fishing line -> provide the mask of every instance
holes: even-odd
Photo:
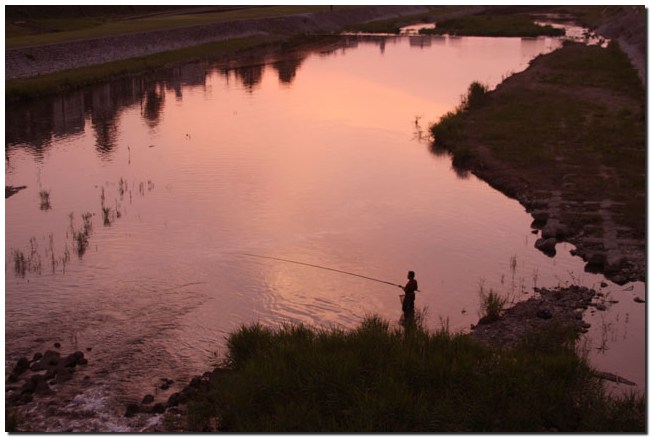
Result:
[[[313,264],[303,262],[299,261],[286,259],[282,258],[246,253],[240,253],[243,255],[247,256],[273,260],[296,264],[331,271],[362,278],[369,280],[387,284],[398,287],[402,288],[402,286],[398,284],[379,279],[358,274],[337,269]]]

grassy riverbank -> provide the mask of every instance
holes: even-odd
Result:
[[[218,424],[219,430],[230,432],[430,432],[616,432],[645,430],[645,408],[643,398],[635,396],[616,398],[608,396],[588,365],[575,351],[573,335],[561,329],[544,334],[533,334],[513,350],[488,349],[466,335],[452,334],[445,330],[430,332],[418,326],[406,331],[376,317],[370,317],[354,330],[315,329],[300,325],[288,325],[275,330],[259,325],[244,326],[228,338],[227,365],[220,378],[189,407],[189,424],[177,426],[187,431],[209,430]]]
[[[445,148],[452,153],[454,166],[462,171],[471,171],[503,192],[521,201],[528,209],[544,211],[543,226],[547,217],[556,217],[566,228],[562,236],[577,246],[579,253],[592,263],[611,274],[621,271],[621,281],[644,278],[644,247],[646,235],[646,118],[645,91],[632,65],[615,42],[606,47],[566,44],[562,49],[535,59],[526,71],[508,78],[493,91],[475,89],[456,110],[445,115],[431,127],[434,149]]]
[[[206,44],[188,48],[164,52],[153,55],[133,58],[64,71],[37,77],[22,79],[14,79],[5,83],[5,99],[9,102],[19,101],[64,91],[116,78],[154,71],[176,63],[204,60],[216,60],[233,56],[238,53],[274,43],[272,39],[263,37],[250,37],[229,40]]]

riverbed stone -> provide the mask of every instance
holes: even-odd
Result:
[[[174,382],[173,380],[166,378],[164,378],[160,380],[162,380],[162,383],[160,387],[161,390],[165,390],[169,389]]]
[[[546,255],[553,257],[556,253],[555,247],[557,242],[556,238],[543,238],[537,239],[534,245],[536,249],[540,250]]]
[[[80,351],[76,351],[63,359],[62,364],[63,367],[69,367],[73,368],[80,363],[79,362],[79,361],[84,359],[84,354]]]
[[[129,418],[134,416],[138,413],[140,412],[140,408],[138,404],[133,403],[129,403],[126,407],[125,417]]]
[[[48,395],[54,393],[50,388],[44,375],[38,374],[33,374],[30,378],[26,380],[22,388],[22,394],[33,394],[35,393]]]
[[[531,228],[541,229],[545,226],[550,216],[548,211],[544,210],[535,210],[531,212],[531,214],[534,220],[531,224]]]
[[[617,250],[612,250],[607,252],[604,267],[604,271],[606,274],[620,271],[625,259],[621,251]]]
[[[57,384],[65,383],[73,378],[73,371],[68,368],[64,367],[60,367],[57,373],[56,378],[55,380]]]
[[[542,308],[537,311],[536,315],[538,318],[547,319],[551,319],[553,316],[552,312],[550,309],[546,308]]]
[[[15,374],[16,376],[20,375],[29,369],[30,363],[29,365],[29,360],[25,357],[21,357],[17,362],[11,374]]]
[[[177,392],[175,393],[174,393],[168,398],[167,405],[168,408],[177,406],[180,404],[185,403],[188,401],[188,397],[185,393]]]
[[[546,223],[542,230],[542,238],[552,238],[561,239],[565,237],[568,233],[568,229],[566,225],[562,224],[557,218],[550,218]]]
[[[60,353],[48,349],[40,360],[32,364],[30,368],[33,371],[40,371],[49,369],[53,367],[57,367],[61,359]]]

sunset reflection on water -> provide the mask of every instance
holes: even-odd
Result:
[[[460,178],[451,168],[449,157],[431,154],[427,138],[428,125],[456,107],[471,82],[478,80],[492,88],[512,73],[524,69],[532,57],[560,46],[560,40],[431,37],[428,44],[406,38],[351,38],[335,47],[256,62],[254,66],[206,66],[199,64],[83,90],[7,113],[6,184],[29,187],[6,200],[6,307],[7,351],[10,357],[31,348],[34,337],[51,344],[54,335],[38,321],[63,320],[60,331],[90,345],[102,345],[95,354],[120,373],[119,358],[131,357],[133,344],[147,352],[162,348],[172,356],[168,362],[151,364],[141,357],[133,364],[142,374],[160,377],[179,367],[189,374],[202,369],[216,349],[223,349],[223,337],[241,324],[258,321],[271,325],[289,321],[353,327],[366,315],[377,314],[395,323],[400,315],[398,288],[325,270],[247,257],[250,253],[296,260],[403,284],[408,270],[414,270],[422,290],[415,305],[427,309],[431,328],[448,319],[452,330],[467,331],[477,320],[480,281],[517,299],[529,298],[533,286],[556,286],[577,278],[586,286],[599,285],[603,277],[583,272],[583,262],[569,255],[570,245],[561,245],[553,260],[534,249],[529,216],[521,206],[474,177]],[[83,258],[72,257],[63,274],[60,266],[22,278],[12,272],[12,250],[27,251],[34,235],[44,258],[51,233],[57,258],[70,243],[70,212],[78,225],[84,212],[94,213],[90,248]],[[624,375],[643,384],[644,372],[639,370],[639,338],[630,337],[613,348]],[[631,320],[626,330],[642,332],[644,306],[625,309]],[[53,208],[47,212],[38,211],[38,191],[50,190]],[[132,382],[127,374],[119,391],[139,391],[150,382]],[[120,341],[144,327],[160,327],[127,345]],[[102,202],[114,211],[110,226],[102,225]],[[636,284],[631,294],[644,294],[644,284]],[[66,311],[80,309],[73,325]],[[621,365],[625,354],[635,366]],[[116,323],[115,312],[127,315]],[[515,256],[517,270],[509,269]]]

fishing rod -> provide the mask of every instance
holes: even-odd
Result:
[[[269,256],[266,256],[248,253],[241,253],[242,255],[259,258],[268,259],[290,263],[331,271],[362,278],[369,280],[391,285],[396,286],[401,288],[404,286],[394,283],[379,279],[358,274],[337,269],[293,260]],[[420,292],[419,290],[416,291]]]

